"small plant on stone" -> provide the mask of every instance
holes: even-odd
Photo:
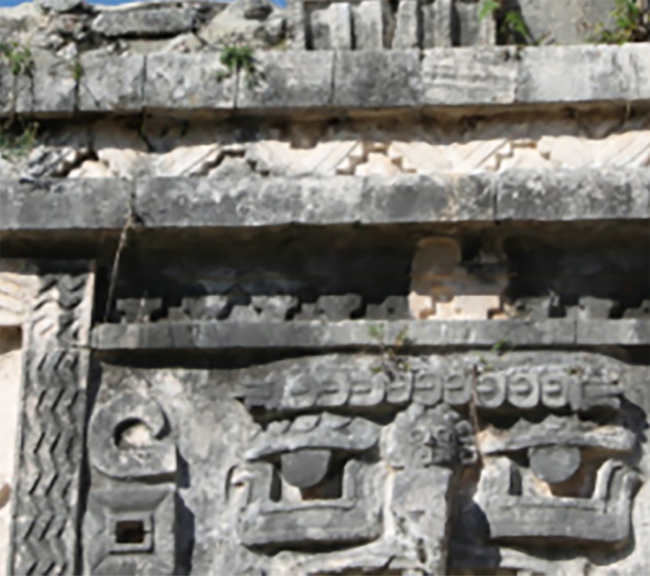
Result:
[[[73,66],[73,75],[76,83],[80,82],[80,81],[84,74],[84,70],[82,65],[79,59],[75,59]]]
[[[479,21],[483,21],[487,18],[494,18],[497,22],[497,42],[502,45],[509,44],[538,44],[520,12],[512,9],[506,10],[504,0],[485,0],[480,4],[478,15]]]
[[[36,146],[37,134],[39,126],[36,122],[25,125],[21,123],[20,130],[16,131],[6,127],[0,127],[0,155],[9,160],[14,160],[26,156]]]
[[[650,24],[647,19],[648,15],[645,12],[635,0],[615,0],[615,9],[612,11],[611,16],[616,26],[612,31],[600,22],[592,33],[587,38],[587,42],[613,44],[622,44],[632,42],[642,42],[650,40]]]
[[[254,82],[256,73],[255,61],[253,48],[249,46],[241,46],[229,45],[224,47],[221,53],[220,61],[226,68],[227,72],[219,72],[218,79],[220,81],[242,71],[246,74],[247,81],[251,84]]]
[[[13,75],[25,74],[29,75],[33,71],[34,65],[34,60],[30,48],[25,45],[21,45],[16,42],[11,42],[7,43],[3,42],[0,45],[0,56],[8,61]]]
[[[370,325],[368,328],[368,335],[378,342],[382,358],[378,365],[374,366],[371,370],[375,373],[384,373],[389,376],[394,375],[395,372],[407,372],[411,369],[407,358],[400,355],[400,349],[409,343],[408,332],[408,328],[404,327],[396,336],[392,344],[388,345],[385,344],[385,331],[383,325]]]

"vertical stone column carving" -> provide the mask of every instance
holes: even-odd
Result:
[[[94,275],[86,263],[72,262],[34,263],[36,273],[31,302],[24,314],[23,330],[26,349],[23,358],[21,401],[22,411],[20,419],[16,487],[13,499],[13,519],[9,570],[13,574],[71,574],[77,572],[78,540],[77,520],[79,496],[79,484],[84,448],[84,434],[86,403],[86,387],[89,365],[88,341],[91,318]]]

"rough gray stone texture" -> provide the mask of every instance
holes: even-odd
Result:
[[[250,75],[240,70],[238,81],[236,107],[245,109],[252,108],[309,108],[326,107],[331,104],[333,93],[333,69],[335,58],[334,53],[329,51],[315,52],[266,51],[258,53],[255,57],[255,72]]]
[[[612,219],[649,218],[650,180],[650,169],[641,169],[633,171],[601,171],[593,170],[522,172],[514,171],[505,173],[498,179],[496,197],[496,220],[538,220],[558,221],[579,219]]]
[[[648,99],[650,95],[650,67],[648,53],[650,45],[641,43],[620,46],[596,45],[546,47],[540,50],[528,48],[521,51],[516,96],[516,102],[527,103],[578,102],[585,101],[636,101]]]
[[[615,27],[611,21],[610,13],[615,9],[615,0],[570,0],[563,2],[545,2],[541,3],[536,0],[519,0],[515,2],[508,0],[508,6],[519,9],[532,35],[536,39],[555,43],[559,45],[582,44],[599,23],[607,24],[611,29]]]
[[[402,0],[399,4],[395,19],[395,28],[392,45],[393,49],[405,50],[416,49],[419,47],[418,31],[419,23],[419,2],[412,0]]]
[[[249,179],[234,183],[205,180],[198,183],[191,180],[150,180],[138,185],[137,208],[147,226],[198,226],[275,225],[296,222],[311,224],[409,222],[473,220],[492,220],[492,197],[489,179],[471,177],[466,180],[436,179],[409,176],[385,180],[377,178],[362,179],[342,176],[329,179]]]
[[[94,332],[94,346],[99,349],[112,350],[139,349],[213,349],[234,347],[271,348],[291,348],[306,349],[340,347],[377,346],[377,340],[369,334],[369,327],[376,324],[364,321],[346,321],[327,325],[320,322],[266,323],[184,323],[121,325],[108,324],[97,327]],[[502,340],[517,346],[575,345],[576,341],[576,326],[573,320],[554,319],[543,321],[510,320],[496,321],[401,321],[375,323],[384,326],[388,341],[394,341],[399,335],[401,330],[407,330],[410,346],[469,346],[490,347]]]
[[[144,102],[143,94],[145,74],[145,57],[138,55],[128,55],[118,57],[89,52],[80,57],[82,75],[79,81],[79,96],[78,109],[82,112],[131,112],[142,109]]]
[[[650,342],[650,320],[644,319],[622,319],[620,320],[579,320],[577,324],[577,340],[579,344],[592,345],[608,345],[615,344],[627,346],[647,346]]]
[[[499,106],[510,104],[586,104],[607,101],[632,103],[650,101],[650,44],[640,43],[621,46],[514,47],[437,48],[425,51],[421,62],[419,51],[403,50],[316,52],[290,51],[263,51],[256,54],[256,71],[249,77],[243,72],[230,74],[220,62],[218,53],[192,54],[165,53],[121,56],[89,52],[81,56],[82,74],[79,84],[79,110],[139,113],[146,107],[180,110],[217,110],[238,107],[250,110],[271,108],[356,109],[373,108]],[[40,62],[34,96],[29,77],[18,78],[18,99],[27,98],[18,108],[36,114],[69,113],[75,110],[67,67],[54,58]],[[0,85],[0,93],[6,102],[0,105],[0,113],[7,115],[12,108],[6,104],[11,77],[5,68]],[[54,94],[48,94],[47,78],[56,78]]]
[[[363,215],[360,221],[377,222],[424,222],[433,219],[437,221],[488,221],[493,219],[494,195],[494,179],[491,175],[469,176],[464,178],[442,177],[429,177],[405,175],[391,178],[379,177],[370,177],[365,180],[363,195],[364,199],[360,208],[368,214],[364,219]]]
[[[473,48],[457,48],[437,49],[425,51],[422,63],[422,94],[421,101],[423,105],[436,106],[491,105],[513,104],[516,100],[518,77],[520,68],[516,49],[511,47],[485,47],[481,49]]]
[[[128,216],[133,190],[132,183],[118,180],[88,179],[84,180],[66,180],[39,182],[0,182],[0,230],[21,230],[86,229],[115,229],[123,227],[125,221]]]
[[[144,105],[149,108],[173,109],[183,111],[198,109],[234,109],[235,101],[237,75],[229,72],[219,59],[218,54],[183,55],[185,54],[158,54],[147,57],[147,75],[144,91]]]
[[[421,85],[419,51],[390,51],[341,51],[336,53],[334,65],[334,91],[333,106],[359,108],[405,107],[415,106],[420,103]]]
[[[4,180],[0,186],[0,230],[90,228],[121,229],[131,194],[135,189],[134,205],[145,226],[152,228],[201,227],[235,227],[285,225],[294,223],[319,225],[447,222],[532,221],[635,220],[647,220],[650,170],[639,169],[622,172],[586,170],[552,172],[514,171],[496,175],[442,176],[436,177],[405,175],[388,178],[341,176],[326,178],[268,178],[254,177],[231,179],[160,178],[139,180],[134,183],[118,180],[94,179],[47,180],[31,183]]]
[[[50,113],[70,113],[75,109],[76,101],[76,95],[75,62],[55,56],[46,52],[40,51],[33,55],[34,69],[30,76],[19,75],[17,84],[20,95],[16,101],[15,112],[20,113],[31,113],[35,112]]]
[[[93,31],[106,37],[142,37],[171,36],[193,30],[196,13],[194,9],[186,5],[179,8],[171,7],[164,8],[158,7],[149,8],[145,5],[135,9],[129,9],[105,11],[95,18],[91,26]]]

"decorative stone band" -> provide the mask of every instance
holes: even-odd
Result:
[[[167,350],[210,350],[236,348],[301,349],[357,347],[380,348],[380,343],[372,335],[372,326],[383,326],[389,345],[405,330],[408,334],[408,349],[447,346],[490,348],[501,341],[520,347],[549,346],[557,347],[618,345],[623,346],[642,346],[650,344],[650,321],[641,319],[599,320],[550,319],[546,320],[460,320],[375,322],[347,321],[325,324],[321,322],[189,322],[146,324],[104,324],[93,329],[92,346],[99,350],[127,350],[136,349]]]
[[[474,402],[477,407],[488,411],[508,409],[518,413],[541,408],[579,412],[620,409],[620,396],[634,388],[642,376],[643,367],[636,368],[597,354],[561,352],[511,352],[502,357],[461,355],[412,357],[404,356],[398,367],[392,367],[373,356],[357,356],[352,359],[336,355],[276,362],[273,366],[248,369],[241,374],[241,384],[234,394],[250,409],[289,414],[318,409],[348,409],[352,411],[370,407],[397,407],[412,403],[431,407],[444,403],[451,406],[462,407]],[[630,449],[628,436],[606,438],[592,437],[587,429],[581,442],[626,451]],[[482,437],[481,442],[487,453],[508,450],[510,445],[501,445],[498,435]],[[522,441],[530,436],[534,445],[536,428],[521,431]],[[284,438],[287,426],[277,423],[272,430]],[[578,433],[571,428],[560,432],[574,436]]]
[[[94,276],[86,262],[32,262],[34,289],[28,300],[23,302],[23,330],[28,347],[23,356],[21,403],[22,409],[17,442],[18,450],[9,571],[15,574],[47,573],[70,574],[78,572],[77,521],[81,468],[83,458],[87,384],[90,352],[87,348],[91,313]]]
[[[9,64],[0,63],[0,114],[64,115],[79,112],[141,113],[145,110],[205,111],[322,109],[326,112],[339,108],[364,110],[376,108],[487,107],[514,105],[576,105],[612,101],[622,103],[647,102],[650,98],[650,44],[639,43],[621,46],[583,45],[520,48],[485,46],[423,50],[329,51],[268,51],[257,53],[254,83],[243,73],[229,75],[217,53],[191,54],[166,53],[122,56],[87,54],[80,56],[79,64],[45,53],[37,53],[32,76],[17,76],[14,84]]]
[[[514,170],[498,174],[448,175],[429,176],[399,175],[388,178],[344,176],[316,178],[278,177],[234,179],[158,178],[128,182],[117,179],[52,180],[28,182],[0,181],[0,232],[73,230],[98,231],[123,229],[131,210],[146,228],[179,228],[271,226],[295,224],[318,225],[458,222],[531,221],[580,221],[626,219],[644,220],[650,218],[650,168],[605,171],[590,169],[548,171]]]

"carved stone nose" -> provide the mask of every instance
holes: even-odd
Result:
[[[324,478],[328,471],[331,458],[331,451],[322,449],[308,449],[294,452],[289,452],[282,454],[281,459],[282,474],[285,480],[290,484],[301,489],[310,488],[320,483]]]

